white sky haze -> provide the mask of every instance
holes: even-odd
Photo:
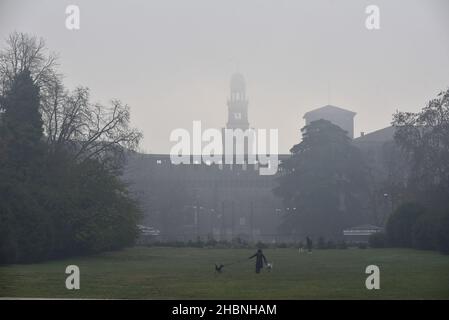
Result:
[[[142,149],[147,152],[168,153],[171,146],[169,135],[174,128],[192,128],[192,120],[201,120],[204,127],[220,128],[225,126],[230,77],[237,70],[246,77],[250,125],[255,128],[279,128],[280,152],[287,152],[291,146],[299,141],[300,128],[304,125],[303,113],[328,103],[357,112],[355,120],[355,133],[375,131],[388,125],[395,110],[417,111],[430,99],[449,85],[449,1],[443,0],[374,0],[370,1],[358,0],[337,1],[235,0],[218,1],[202,0],[127,1],[85,0],[30,0],[26,1],[0,0],[0,38],[3,42],[11,31],[27,32],[44,38],[49,48],[60,54],[60,71],[64,73],[66,86],[71,89],[79,85],[90,86],[93,100],[105,103],[112,98],[118,98],[131,106],[133,126],[140,128],[144,134]],[[80,7],[80,30],[70,31],[65,28],[65,7],[71,3]],[[380,8],[380,30],[367,30],[365,26],[365,8],[372,3]]]

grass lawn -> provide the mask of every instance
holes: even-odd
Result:
[[[310,254],[300,254],[294,249],[267,249],[263,252],[274,265],[272,272],[254,273],[254,260],[234,264],[224,268],[224,272],[218,276],[214,274],[214,263],[228,263],[248,257],[255,250],[237,249],[213,249],[145,247],[136,247],[121,251],[104,253],[98,255],[27,265],[16,265],[0,266],[0,297],[67,298],[104,298],[221,299],[449,299],[449,257],[435,252],[395,249],[375,249],[317,250]],[[79,265],[81,276],[81,290],[66,290],[65,285],[65,267],[70,264]],[[380,290],[366,290],[365,285],[365,267],[371,263],[380,267]]]

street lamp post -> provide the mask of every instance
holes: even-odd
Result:
[[[251,241],[254,242],[254,221],[253,217],[254,213],[254,206],[253,201],[251,201],[250,214],[251,233]]]

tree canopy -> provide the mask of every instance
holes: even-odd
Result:
[[[407,112],[397,112],[393,118],[393,125],[395,129],[395,141],[407,155],[410,166],[408,177],[406,193],[408,198],[413,200],[426,209],[411,231],[403,232],[404,236],[395,235],[397,228],[391,227],[389,237],[396,239],[394,243],[428,249],[438,248],[445,253],[449,252],[449,243],[447,235],[449,231],[449,204],[448,200],[449,192],[449,89],[441,92],[417,113]],[[407,214],[411,215],[411,210],[407,213],[402,207],[402,211],[398,210],[390,217],[389,225],[394,226],[398,225],[397,221]],[[411,240],[415,239],[411,245]]]
[[[13,33],[8,39],[6,48],[0,51],[0,247],[0,263],[29,262],[114,249],[133,244],[138,232],[137,225],[140,218],[140,207],[130,195],[119,174],[124,163],[123,155],[137,147],[141,134],[129,125],[130,115],[129,107],[117,100],[112,100],[110,108],[89,102],[89,89],[80,87],[71,92],[64,88],[61,77],[56,70],[55,56],[48,55],[43,41],[25,34]]]
[[[343,228],[351,226],[362,220],[361,199],[363,190],[366,186],[364,179],[365,175],[363,160],[357,148],[353,146],[345,131],[325,119],[312,122],[302,129],[302,141],[291,148],[291,157],[281,164],[282,175],[279,179],[279,187],[275,189],[275,193],[283,198],[285,206],[290,209],[284,216],[283,228],[287,231],[304,235],[335,237],[341,236]]]

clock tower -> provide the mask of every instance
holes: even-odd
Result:
[[[243,156],[244,161],[248,160],[248,154],[254,155],[255,153],[254,147],[256,146],[255,141],[254,130],[250,130],[248,119],[248,101],[246,95],[246,86],[244,77],[239,73],[232,74],[230,85],[230,96],[227,102],[228,110],[228,119],[226,125],[226,131],[230,131],[234,133],[232,154],[234,155],[234,161],[236,156]],[[225,154],[229,154],[230,150],[228,150],[224,147]],[[225,134],[223,134],[223,146],[225,146]],[[240,139],[236,137],[240,135]]]
[[[232,74],[230,85],[230,97],[227,102],[228,108],[228,120],[226,126],[227,129],[240,129],[245,130],[249,128],[248,115],[248,101],[246,97],[246,89],[245,80],[243,76],[239,73]]]

